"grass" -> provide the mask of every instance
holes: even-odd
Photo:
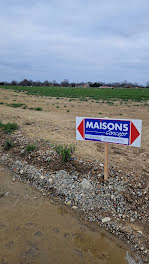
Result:
[[[73,145],[59,145],[55,146],[55,149],[58,155],[59,154],[62,158],[62,160],[66,162],[72,159],[71,158],[71,157],[75,150],[75,146]]]
[[[19,103],[13,103],[11,104],[7,104],[7,106],[12,106],[10,107],[18,108],[24,105],[25,104]]]
[[[115,89],[109,88],[84,88],[64,87],[35,87],[9,86],[1,86],[0,88],[13,90],[17,92],[25,91],[27,94],[32,95],[36,95],[60,98],[60,97],[71,98],[70,100],[73,100],[73,98],[78,98],[82,101],[85,101],[89,99],[108,101],[111,100],[121,100],[125,101],[129,100],[136,101],[145,101],[149,100],[149,88],[113,88]]]
[[[33,109],[37,111],[42,111],[42,108],[41,107],[37,107]]]
[[[37,148],[37,146],[33,144],[28,144],[30,145],[27,145],[25,149],[27,153],[28,151],[28,153],[31,152],[32,152],[36,150]]]
[[[10,134],[16,130],[18,129],[18,125],[15,123],[8,123],[4,124],[0,122],[0,129],[4,131],[6,134]]]
[[[42,108],[41,107],[37,107],[35,108],[32,107],[28,108],[29,110],[42,111]]]
[[[10,140],[6,140],[4,144],[4,149],[8,151],[9,150],[13,147],[14,147],[14,145],[12,141]]]

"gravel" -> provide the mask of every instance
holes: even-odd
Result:
[[[103,175],[103,164],[95,161],[93,173],[82,173],[82,175],[76,171],[67,172],[65,169],[61,170],[50,171],[41,166],[41,167],[31,163],[32,157],[29,158],[30,163],[21,156],[4,153],[2,149],[0,155],[0,161],[8,166],[15,174],[11,180],[15,182],[16,178],[22,181],[26,182],[42,192],[43,195],[49,195],[63,200],[65,204],[82,215],[91,222],[95,222],[128,243],[131,250],[135,252],[137,263],[149,263],[148,236],[147,232],[143,231],[147,228],[149,214],[148,205],[148,187],[143,183],[145,182],[141,176],[136,179],[134,175],[126,175],[111,168],[110,175],[112,175],[107,182],[100,181]],[[37,162],[42,161],[50,162],[56,159],[56,152],[53,150],[47,150],[43,152],[39,150],[35,153]],[[27,140],[20,135],[18,135],[16,140],[21,146],[21,151],[23,151],[23,144],[27,144]],[[93,175],[97,170],[97,178]],[[97,167],[100,167],[100,174],[98,171]],[[81,159],[80,164],[84,164]]]

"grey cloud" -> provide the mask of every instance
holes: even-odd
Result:
[[[148,81],[148,76],[147,69],[149,66],[149,49],[148,45],[149,41],[149,21],[148,14],[149,4],[147,0],[133,0],[129,1],[107,0],[102,1],[96,0],[62,0],[53,0],[49,1],[33,0],[28,1],[16,0],[6,0],[0,3],[1,16],[0,17],[0,80],[13,78],[14,79],[28,78],[41,79],[52,79],[61,80],[65,78],[77,81],[97,80],[112,81],[127,79],[131,81],[137,81],[141,83]]]

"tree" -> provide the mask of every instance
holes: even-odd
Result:
[[[69,85],[69,81],[67,79],[63,79],[65,80],[61,82],[61,86],[66,87],[70,86]]]

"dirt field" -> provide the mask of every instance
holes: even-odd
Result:
[[[139,119],[143,120],[142,137],[142,143],[141,148],[137,148],[119,145],[110,144],[109,151],[109,165],[117,168],[117,169],[138,174],[148,175],[149,171],[149,106],[144,103],[128,102],[114,102],[114,104],[102,103],[91,100],[85,101],[65,99],[60,99],[36,96],[29,96],[24,93],[18,93],[13,91],[0,89],[0,94],[0,106],[0,121],[5,122],[17,122],[23,130],[24,135],[30,138],[47,140],[51,143],[62,144],[76,144],[76,150],[75,155],[79,156],[81,159],[90,160],[99,160],[102,164],[104,160],[104,144],[95,142],[80,142],[75,140],[75,120],[76,116],[97,117],[101,117]],[[16,108],[6,105],[14,103],[23,103],[29,108],[41,107],[42,111],[29,110],[22,107]]]

